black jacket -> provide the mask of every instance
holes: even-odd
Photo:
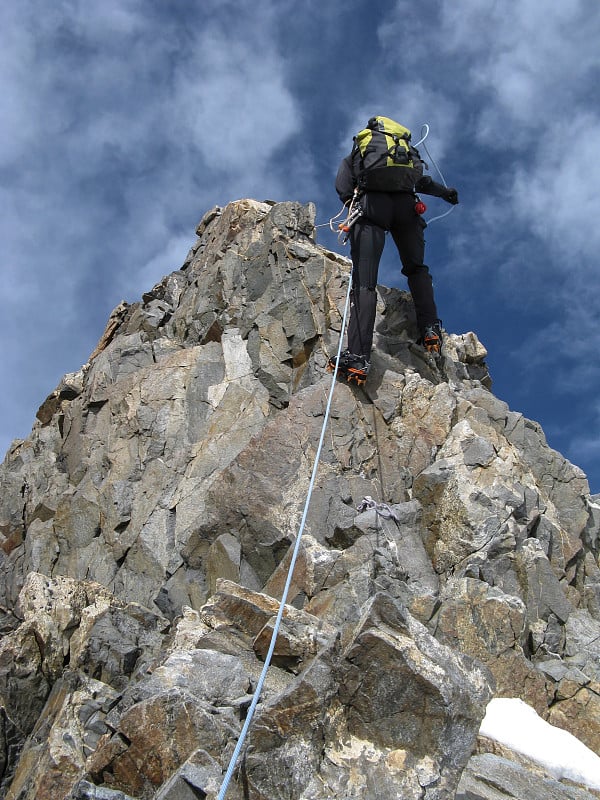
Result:
[[[339,197],[345,203],[352,198],[356,185],[356,181],[353,166],[352,153],[342,160],[338,169],[335,183],[335,187]],[[415,185],[414,190],[420,193],[432,196],[441,197],[445,199],[449,190],[441,184],[436,182],[429,176],[424,176],[419,179]]]

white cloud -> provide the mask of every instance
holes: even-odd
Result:
[[[86,14],[82,3],[70,0],[46,15],[39,5],[32,3],[18,17],[4,18],[16,40],[2,58],[5,112],[13,110],[0,156],[13,165],[17,154],[29,160],[53,141],[57,147],[57,161],[49,167],[81,180],[99,173],[107,159],[123,158],[125,170],[143,163],[162,146],[169,148],[169,154],[204,161],[202,174],[236,182],[241,170],[250,170],[256,178],[266,172],[274,152],[299,130],[300,120],[296,102],[285,84],[284,56],[278,52],[270,3],[262,3],[263,16],[241,10],[238,14],[239,28],[232,29],[229,17],[224,23],[222,6],[205,16],[202,26],[189,29],[187,38],[180,41],[181,29],[173,33],[166,18],[158,34],[159,21],[148,15],[146,4],[134,1],[104,4]]]
[[[207,208],[241,196],[285,196],[284,171],[272,169],[277,153],[301,127],[297,102],[286,86],[285,56],[277,46],[278,6],[265,0],[239,10],[239,4],[206,0],[201,13],[185,13],[137,0],[111,0],[92,6],[82,0],[58,0],[50,6],[40,0],[0,5],[0,22],[5,40],[0,53],[0,166],[3,171],[1,237],[4,243],[1,288],[7,301],[1,382],[7,387],[4,416],[10,437],[24,434],[43,393],[49,391],[63,372],[78,368],[99,336],[106,316],[120,299],[135,300],[165,274],[179,267],[194,237],[194,226]]]
[[[191,137],[209,168],[217,173],[228,177],[244,170],[258,172],[267,167],[274,153],[286,140],[299,129],[299,117],[295,101],[285,86],[280,63],[281,57],[274,48],[247,38],[247,29],[242,29],[237,39],[210,26],[199,35],[193,60],[178,64],[172,108],[179,124],[184,126],[179,132]]]
[[[576,272],[582,268],[582,256],[595,259],[600,249],[600,195],[597,188],[600,184],[600,116],[590,111],[580,111],[571,119],[568,129],[562,120],[550,120],[548,125],[540,130],[535,156],[530,163],[521,164],[515,173],[514,202],[517,213],[529,215],[533,230],[564,258],[565,270]]]
[[[29,107],[28,98],[21,93],[20,86],[24,69],[23,63],[29,61],[27,52],[30,42],[23,33],[17,32],[15,37],[5,36],[5,41],[0,51],[0,71],[3,76],[3,88],[0,106],[2,113],[3,123],[0,127],[0,164],[9,165],[13,159],[24,150],[35,129],[34,117]],[[6,12],[1,12],[0,20],[5,21]]]
[[[169,15],[161,19],[140,0],[111,1],[90,9],[80,0],[64,0],[47,11],[43,2],[24,3],[18,14],[4,8],[0,13],[11,46],[0,55],[0,79],[7,112],[13,111],[0,152],[9,172],[10,194],[17,218],[34,243],[52,231],[53,239],[74,252],[95,240],[102,229],[110,229],[110,239],[115,245],[124,237],[122,259],[129,261],[131,239],[153,244],[159,231],[167,241],[174,221],[181,225],[183,209],[200,216],[207,206],[249,190],[251,194],[276,194],[282,184],[271,167],[275,152],[300,128],[297,104],[285,84],[284,58],[277,50],[271,2],[258,3],[263,13],[258,18],[256,8],[236,13],[240,27],[233,30],[223,4],[209,3],[201,26],[190,27],[182,40],[183,25],[174,26]],[[26,254],[21,235],[21,255]]]
[[[169,237],[165,229],[160,248],[155,252],[151,252],[144,263],[137,265],[135,269],[130,272],[121,273],[116,280],[122,297],[139,299],[140,287],[147,291],[159,282],[167,275],[181,267],[194,239],[194,235],[177,235]]]
[[[460,56],[466,53],[477,58],[469,73],[473,87],[491,91],[491,107],[496,106],[495,125],[482,130],[491,140],[503,132],[514,138],[515,130],[506,127],[518,123],[533,129],[541,119],[547,119],[547,112],[554,116],[564,110],[563,101],[570,102],[589,86],[595,86],[594,73],[600,65],[600,54],[596,45],[600,34],[600,17],[595,0],[574,0],[569,3],[545,4],[532,0],[524,0],[510,8],[490,0],[466,0],[459,5],[444,3],[438,40],[445,51]]]
[[[103,43],[110,37],[135,34],[140,28],[148,13],[147,4],[140,0],[105,0],[101,3],[91,5],[85,0],[62,0],[61,5],[63,12],[68,12],[77,28],[85,28],[96,41]]]

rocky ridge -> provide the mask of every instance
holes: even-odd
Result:
[[[325,368],[338,343],[350,263],[314,241],[314,206],[243,200],[205,214],[184,264],[135,303],[117,306],[88,364],[65,377],[40,408],[30,437],[13,444],[0,470],[0,791],[10,800],[74,798],[184,800],[216,796],[262,668],[305,500],[331,382]],[[442,363],[431,362],[418,346],[410,296],[381,286],[372,370],[363,390],[339,382],[281,630],[256,716],[227,796],[233,798],[375,798],[487,800],[516,797],[589,799],[593,793],[542,773],[535,766],[476,737],[490,696],[521,697],[547,719],[600,752],[600,507],[581,471],[548,447],[541,428],[492,395],[484,348],[473,333],[447,335]]]

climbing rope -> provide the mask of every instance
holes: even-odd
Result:
[[[422,145],[430,161],[436,169],[441,181],[445,188],[449,188],[440,168],[428,149],[425,141],[429,133],[429,124],[423,123],[421,130],[421,139],[414,145],[415,149],[418,145]],[[428,225],[435,221],[440,220],[451,214],[455,207],[453,204],[447,211],[426,221]]]
[[[326,430],[335,386],[349,306],[352,281],[351,274],[348,278],[348,285],[342,321],[341,333],[338,348],[335,368],[333,372],[331,385],[325,411],[323,423],[315,457],[309,488],[299,528],[273,630],[268,651],[265,660],[245,721],[216,800],[222,800],[225,796],[257,706],[272,658],[298,554],[313,491]]]
[[[317,224],[313,227],[318,228],[329,227],[334,233],[335,231],[333,223],[343,214],[346,208],[346,204],[343,204],[339,212],[334,216],[330,218],[328,222]]]
[[[363,213],[360,204],[357,203],[358,193],[356,189],[352,200],[348,206],[345,202],[337,214],[330,218],[328,222],[315,225],[315,229],[325,227],[329,227],[332,232],[337,233],[339,243],[343,245],[347,244],[349,231],[352,226]],[[347,208],[348,212],[345,220],[341,222],[334,228],[334,224],[344,212]]]

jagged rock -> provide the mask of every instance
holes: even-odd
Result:
[[[36,573],[29,573],[19,597],[17,612],[25,621],[0,642],[0,701],[10,738],[5,734],[5,770],[10,774],[15,765],[11,758],[23,747],[11,787],[15,797],[27,792],[36,797],[64,796],[84,769],[86,757],[94,750],[101,733],[107,732],[102,719],[119,697],[118,690],[126,687],[135,669],[141,670],[160,650],[167,621],[146,609],[119,601],[100,584],[63,577],[50,578]],[[67,741],[66,747],[50,748],[51,742]]]
[[[42,405],[30,436],[13,444],[0,470],[0,780],[7,797],[158,797],[167,800],[215,794],[263,666],[305,503],[332,382],[325,368],[338,343],[351,263],[314,242],[314,206],[241,200],[205,214],[184,264],[131,304],[118,305],[87,365],[65,377]],[[590,495],[584,474],[547,445],[541,428],[492,395],[485,350],[474,333],[446,333],[443,359],[434,363],[418,345],[413,302],[405,291],[379,287],[372,369],[363,389],[337,383],[296,566],[258,717],[231,789],[232,800],[243,797],[242,779],[268,797],[285,785],[288,796],[316,800],[330,796],[449,798],[466,761],[486,692],[474,656],[493,674],[498,695],[517,693],[543,715],[599,748],[600,502]],[[390,718],[395,697],[412,702]],[[441,742],[440,720],[457,735]],[[295,714],[314,728],[294,729]],[[416,713],[430,703],[436,714]]]
[[[586,610],[578,610],[569,616],[565,628],[564,660],[558,663],[544,662],[542,669],[553,678],[554,702],[549,712],[548,719],[553,724],[570,731],[595,752],[600,752],[600,622],[596,621]]]
[[[85,780],[81,780],[73,789],[70,800],[134,800],[131,796],[117,790],[113,790],[105,787],[99,787]]]
[[[526,615],[526,606],[519,598],[507,595],[497,588],[472,578],[463,578],[449,581],[444,588],[442,603],[437,622],[436,634],[441,641],[450,641],[456,643],[461,651],[466,652],[484,662],[489,662],[506,652],[520,647],[524,642]]]
[[[118,698],[118,694],[108,686],[77,673],[66,672],[54,685],[34,728],[26,742],[6,797],[12,800],[21,797],[34,797],[40,800],[51,800],[58,797],[67,798],[79,781],[86,768],[86,758],[92,753],[109,729],[105,721],[107,714]]]
[[[265,595],[245,590],[226,580],[220,579],[217,584],[217,592],[202,609],[201,620],[212,629],[235,628],[252,639],[252,649],[264,661],[272,636],[274,619],[279,609],[279,603]],[[299,663],[306,663],[323,647],[335,638],[336,629],[322,622],[319,618],[287,605],[281,621],[281,626],[273,653],[274,663],[285,664],[288,669],[295,672]]]
[[[545,677],[524,655],[524,648],[527,643],[527,624],[526,605],[518,597],[507,595],[499,589],[475,578],[464,578],[447,582],[441,597],[441,605],[436,618],[435,632],[438,639],[481,661],[490,669],[495,681],[495,697],[514,697],[515,685],[519,686],[519,696],[540,713],[545,714],[553,692]]]
[[[563,784],[550,776],[536,774],[514,762],[492,754],[481,754],[473,758],[461,779],[456,796],[456,800],[502,800],[506,798],[527,798],[527,800],[594,800],[595,796],[584,789]]]
[[[135,796],[151,796],[177,769],[195,751],[197,742],[202,742],[202,746],[210,755],[218,757],[234,731],[232,713],[217,712],[215,708],[194,698],[184,689],[176,687],[158,692],[148,699],[140,701],[122,714],[116,734],[107,741],[101,742],[93,755],[89,758],[86,766],[95,780],[127,790]]]
[[[156,796],[156,800],[196,800],[203,797],[217,795],[221,785],[221,766],[204,750],[200,749],[195,751],[161,788]]]
[[[469,757],[490,690],[485,672],[473,662],[440,645],[398,603],[379,593],[369,602],[339,658],[333,650],[325,650],[288,688],[263,706],[249,739],[248,752],[244,761],[244,778],[251,796],[278,797],[280,785],[287,784],[290,796],[315,798],[333,796],[402,796],[408,798],[452,798],[460,771]]]
[[[335,773],[330,765],[339,747],[340,738],[376,742],[380,753],[376,767],[371,750],[363,765],[366,783],[377,781],[382,770],[399,759],[399,750],[403,750],[407,786],[418,786],[428,764],[430,785],[439,785],[432,797],[451,797],[450,788],[442,792],[440,786],[456,786],[460,760],[468,759],[489,694],[486,676],[476,665],[438,644],[402,607],[379,594],[370,602],[341,655],[335,642],[328,644],[296,680],[279,690],[270,687],[249,739],[244,781],[265,796],[276,796],[281,779],[305,787],[315,778],[311,771],[296,770],[289,774],[289,757],[302,751],[333,791],[347,785],[349,765]],[[118,719],[115,733],[104,738],[86,764],[94,779],[137,796],[147,796],[164,782],[168,769],[178,761],[198,759],[190,749],[194,741],[201,742],[202,758],[212,766],[208,773],[191,770],[191,765],[179,769],[161,792],[176,792],[175,786],[188,784],[193,771],[198,790],[206,791],[210,776],[214,776],[222,736],[230,736],[237,725],[234,711],[247,694],[251,677],[237,657],[202,648],[190,651],[175,651],[134,690],[139,699],[119,714],[111,713],[106,722]],[[214,604],[205,607],[202,616],[217,625],[228,624],[222,614],[226,609],[245,631],[254,632],[275,601],[238,590],[224,581],[215,602],[222,612],[217,624]],[[275,726],[279,742],[284,730],[293,732],[274,753],[271,747]],[[247,602],[242,617],[238,617],[233,605],[236,595]],[[326,740],[326,755],[302,739],[307,736],[312,743]],[[288,606],[288,621],[308,617]],[[429,729],[433,718],[440,727],[434,736]],[[313,789],[307,788],[308,796],[323,797]],[[370,662],[368,668],[358,666],[364,657]],[[376,707],[370,705],[370,696],[379,698]],[[452,747],[444,733],[451,731]],[[460,720],[453,721],[460,706]],[[383,679],[388,689],[377,686]],[[459,742],[463,755],[457,756]],[[259,754],[269,752],[266,760]]]

